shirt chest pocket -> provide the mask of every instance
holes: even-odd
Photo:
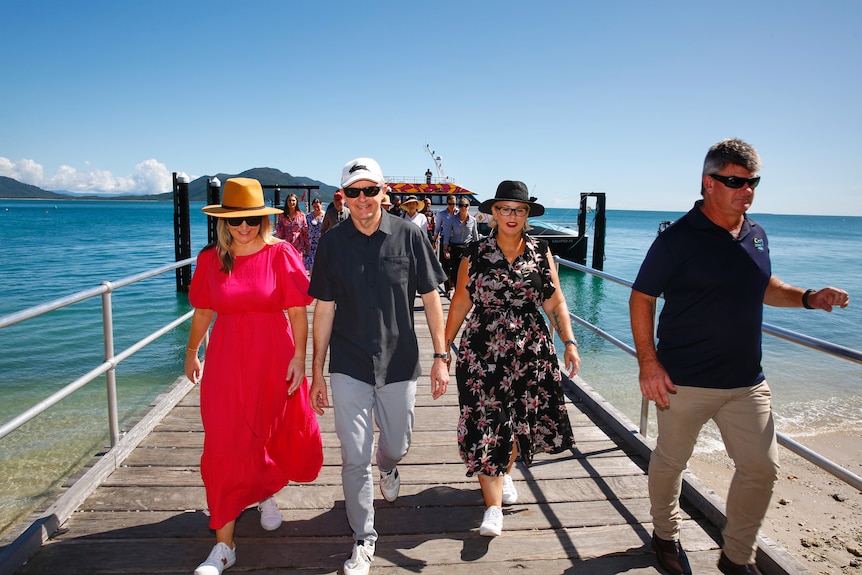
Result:
[[[406,284],[409,271],[410,262],[408,256],[386,256],[379,259],[379,277],[383,285],[391,285]]]

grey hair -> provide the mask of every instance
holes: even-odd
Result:
[[[753,146],[739,139],[729,138],[721,141],[710,147],[704,160],[702,175],[704,176],[718,173],[729,164],[739,165],[754,174],[761,170],[761,159],[759,154]],[[702,185],[701,195],[704,190]]]

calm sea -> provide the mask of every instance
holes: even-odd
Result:
[[[0,201],[0,316],[170,263],[175,259],[171,203],[112,201]],[[856,349],[862,349],[862,264],[862,217],[787,216],[753,214],[769,233],[774,272],[784,280],[804,287],[841,286],[856,298],[850,308],[828,314],[818,311],[766,309],[766,322]],[[104,378],[100,378],[0,442],[0,532],[23,517],[107,444],[107,422]],[[5,422],[103,362],[100,297],[44,316],[0,330],[0,424]],[[773,391],[779,430],[792,435],[807,435],[862,423],[862,367],[765,336],[764,368]],[[119,365],[117,374],[121,427],[130,423],[159,393],[182,373],[187,326],[167,335]],[[115,350],[120,352],[190,308],[185,295],[177,293],[174,271],[118,291],[113,295]],[[576,328],[583,361],[580,375],[629,417],[637,422],[640,400],[635,359],[586,331]],[[661,221],[677,219],[688,206],[681,206],[681,212],[608,211],[604,271],[632,281]],[[562,270],[561,280],[572,310],[630,344],[627,288],[578,272]],[[198,204],[192,204],[192,249],[195,254],[206,242],[206,222]],[[570,224],[576,221],[577,210],[548,209],[547,219]],[[708,451],[720,444],[716,432],[706,433],[699,449]]]

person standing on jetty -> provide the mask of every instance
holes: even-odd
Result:
[[[759,182],[760,156],[752,146],[738,139],[726,139],[712,146],[704,159],[701,184],[701,201],[657,237],[648,252],[633,285],[630,301],[631,325],[638,358],[640,387],[643,396],[657,404],[658,438],[649,463],[648,482],[654,528],[652,543],[659,564],[671,575],[691,574],[691,568],[679,539],[681,520],[679,502],[683,474],[703,425],[710,419],[719,427],[727,452],[736,465],[727,496],[727,517],[718,569],[726,575],[759,575],[755,560],[757,534],[767,511],[779,467],[770,390],[761,367],[761,350],[763,305],[826,310],[849,305],[849,297],[846,291],[831,287],[808,291],[785,283],[771,273],[768,241],[764,229],[747,215]],[[665,301],[659,318],[656,347],[653,329],[657,297],[663,294]]]
[[[323,366],[330,347],[330,384],[332,390],[336,430],[341,446],[343,487],[347,518],[355,541],[351,556],[344,564],[344,575],[364,575],[369,572],[378,535],[374,527],[374,488],[371,466],[375,421],[380,431],[376,457],[382,495],[389,502],[396,500],[401,482],[396,464],[408,453],[412,434],[416,388],[420,373],[419,352],[413,319],[414,299],[420,293],[433,344],[433,362],[430,375],[432,396],[435,400],[445,394],[449,379],[443,331],[443,312],[437,286],[446,278],[424,231],[411,223],[383,211],[381,206],[386,190],[382,170],[372,158],[357,158],[343,166],[341,182],[350,210],[350,217],[321,237],[308,294],[317,299],[313,321],[313,376],[310,396],[312,408],[321,416],[329,405]]]
[[[290,193],[287,197],[283,209],[283,213],[277,214],[275,236],[288,242],[304,257],[309,253],[309,230],[306,215],[300,208],[298,197],[294,193]]]
[[[203,212],[218,219],[216,244],[204,248],[198,256],[188,298],[194,309],[185,362],[185,375],[200,386],[201,415],[205,434],[201,468],[210,516],[209,526],[216,531],[216,543],[205,562],[195,570],[195,575],[218,575],[236,562],[234,535],[236,519],[248,505],[258,504],[262,529],[277,530],[283,519],[273,496],[290,481],[307,482],[316,478],[323,463],[322,444],[317,420],[309,405],[305,365],[307,333],[308,278],[300,255],[293,246],[272,236],[270,215],[281,210],[265,207],[262,188],[257,179],[233,178],[225,182],[222,204],[203,207]],[[203,370],[197,353],[215,317]]]
[[[457,430],[459,452],[467,467],[467,477],[477,474],[486,507],[479,532],[482,536],[499,536],[502,531],[502,505],[515,503],[518,493],[509,473],[518,454],[526,466],[531,466],[534,453],[558,453],[573,448],[575,443],[562,389],[562,376],[552,336],[541,314],[543,309],[564,342],[564,362],[570,378],[578,372],[580,360],[567,305],[547,242],[528,235],[528,215],[541,216],[545,208],[529,197],[526,185],[521,182],[505,180],[498,186],[495,197],[482,203],[478,210],[492,216],[490,236],[470,244],[460,264],[445,329],[447,349],[455,339],[468,313],[472,310],[459,345],[456,372],[461,412]]]
[[[325,234],[330,228],[347,219],[350,212],[349,208],[345,203],[343,191],[340,189],[333,194],[333,201],[327,206],[321,228],[321,235]]]

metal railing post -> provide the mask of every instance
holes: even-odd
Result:
[[[103,331],[105,359],[111,366],[106,373],[106,384],[109,430],[111,447],[115,446],[119,440],[118,406],[116,382],[116,363],[114,355],[114,348],[112,314],[112,293],[113,287],[111,282],[102,282],[107,290],[102,296]]]

